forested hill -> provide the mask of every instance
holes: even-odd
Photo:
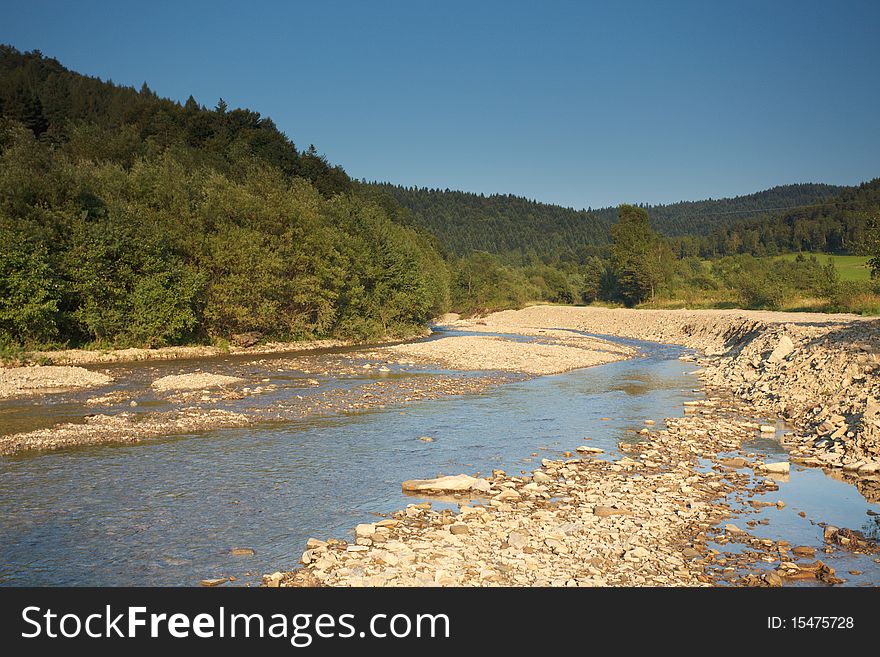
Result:
[[[138,91],[70,72],[53,59],[0,46],[0,359],[16,350],[60,346],[147,346],[212,341],[221,345],[241,334],[287,339],[333,336],[361,339],[410,335],[448,307],[450,270],[427,234],[407,224],[406,213],[391,199],[354,185],[341,168],[330,165],[311,148],[302,152],[267,118],[249,109],[229,109],[222,101],[209,111],[190,98],[184,105],[159,97],[145,85]]]
[[[617,208],[576,210],[511,195],[484,195],[456,191],[398,186],[372,182],[369,186],[388,192],[403,206],[411,211],[416,222],[430,231],[452,252],[461,255],[477,250],[517,257],[532,253],[545,261],[583,261],[584,257],[603,251],[610,241],[610,228],[617,219]],[[709,235],[719,227],[767,215],[767,209],[787,208],[823,202],[847,188],[818,184],[795,184],[776,187],[754,194],[724,199],[682,202],[657,206],[641,205],[649,212],[653,229],[665,235]]]
[[[737,221],[748,220],[802,206],[819,203],[832,199],[847,188],[833,185],[808,183],[777,186],[760,192],[731,198],[685,201],[664,205],[642,205],[648,211],[655,229],[668,236],[708,234],[718,227],[728,225]]]
[[[833,198],[814,204],[775,212],[755,218],[741,219],[715,229],[709,235],[680,237],[676,239],[681,255],[699,255],[713,257],[743,253],[759,256],[790,252],[826,252],[862,255],[870,252],[869,233],[871,222],[880,218],[880,177],[855,187],[845,188]]]
[[[54,59],[45,57],[38,51],[23,53],[12,47],[0,44],[0,114],[25,124],[37,137],[53,142],[66,142],[75,128],[84,124],[106,129],[125,128],[114,141],[104,145],[97,156],[113,155],[113,149],[124,149],[130,158],[183,143],[198,150],[201,157],[215,167],[223,168],[229,160],[246,153],[278,168],[287,175],[307,178],[326,196],[349,190],[351,183],[342,167],[330,165],[311,147],[301,151],[277,128],[271,119],[249,109],[229,109],[221,98],[214,109],[207,109],[190,96],[184,104],[160,97],[144,83],[139,90],[70,71]]]

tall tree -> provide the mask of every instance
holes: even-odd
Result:
[[[619,293],[626,304],[632,306],[649,298],[653,301],[657,288],[663,280],[669,259],[666,254],[668,249],[656,233],[651,229],[648,213],[644,208],[624,204],[618,208],[618,223],[611,227],[612,239],[612,259],[617,273],[619,284]]]

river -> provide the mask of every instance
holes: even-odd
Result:
[[[124,445],[84,447],[0,458],[0,585],[195,585],[203,578],[235,576],[237,584],[255,584],[263,573],[294,568],[308,538],[350,538],[353,527],[416,501],[400,492],[401,480],[501,468],[513,473],[534,469],[542,457],[554,458],[586,440],[615,458],[617,442],[643,426],[644,420],[681,415],[683,401],[702,397],[693,364],[679,360],[680,348],[634,341],[622,341],[639,347],[642,355],[631,360],[496,386],[479,395],[460,395],[324,417],[259,423],[242,429],[215,430]],[[788,536],[792,544],[816,544],[821,531],[810,519],[875,532],[877,505],[868,504],[850,485],[831,480],[819,471],[795,468],[778,493],[789,505],[768,526],[779,537]],[[8,400],[0,404],[0,414],[15,430],[84,415],[83,394],[62,396],[42,407],[31,400]],[[365,385],[383,376],[422,376],[439,370],[409,368],[386,372],[321,377],[321,387]],[[215,358],[186,363],[187,369],[258,371],[265,359]],[[129,387],[182,367],[177,363],[124,365]],[[851,583],[880,583],[879,567],[867,557],[852,562],[865,573]],[[309,375],[300,372],[272,370],[265,378],[292,385]],[[283,385],[259,402],[269,404],[291,391]],[[249,548],[253,555],[232,556],[232,548]]]

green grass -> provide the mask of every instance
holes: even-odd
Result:
[[[825,264],[830,257],[839,274],[842,281],[851,281],[858,282],[869,281],[871,278],[871,271],[868,265],[869,256],[864,256],[821,254],[814,254],[804,253],[805,258],[811,255],[816,256],[820,263]],[[797,252],[775,257],[786,260],[793,260],[798,256]]]

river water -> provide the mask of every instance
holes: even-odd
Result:
[[[417,501],[401,494],[401,480],[503,469],[511,473],[533,470],[544,457],[554,458],[586,440],[615,458],[617,442],[643,426],[644,420],[681,415],[683,401],[701,397],[692,364],[678,360],[681,348],[622,340],[639,347],[642,355],[631,360],[494,387],[481,394],[449,397],[352,413],[205,432],[123,445],[73,448],[52,453],[0,457],[0,585],[193,585],[203,578],[235,576],[238,584],[257,583],[262,573],[294,568],[308,538],[350,538],[353,526]],[[873,521],[866,511],[880,509],[867,503],[851,486],[796,468],[779,493],[792,513],[804,509],[808,517],[855,529]],[[45,407],[33,407],[33,400],[6,401],[0,407],[0,422],[7,417],[16,429],[84,414],[81,397],[68,396]],[[258,359],[209,359],[186,363],[186,369],[260,371]],[[786,517],[783,528],[792,544],[820,544],[821,528]],[[127,380],[142,381],[182,368],[181,364],[126,364]],[[322,378],[321,387],[363,385],[381,375],[376,373]],[[878,583],[877,565],[863,559],[858,564],[867,574],[856,583]],[[275,371],[265,376],[294,383],[307,374]],[[438,371],[413,368],[392,373],[396,376],[418,376]],[[253,556],[231,556],[232,548],[251,548]],[[284,387],[261,400],[268,404],[286,392]]]

